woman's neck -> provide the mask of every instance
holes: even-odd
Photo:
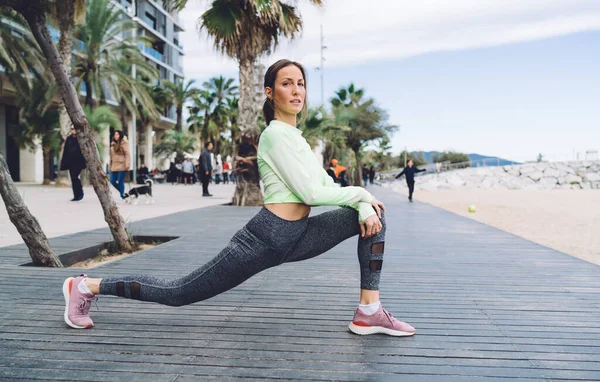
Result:
[[[296,127],[296,115],[292,114],[276,113],[275,114],[275,119],[282,122],[286,123],[294,127]]]

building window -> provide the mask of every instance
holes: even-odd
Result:
[[[154,16],[147,12],[145,14],[144,21],[148,24],[155,30],[157,30],[156,19]]]

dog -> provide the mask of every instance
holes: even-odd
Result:
[[[146,204],[152,203],[156,202],[155,201],[152,194],[152,189],[153,181],[149,179],[145,181],[146,185],[133,188],[129,190],[129,192],[124,194],[125,198],[124,199],[125,203],[134,204],[138,204],[138,199],[140,195],[146,195]]]

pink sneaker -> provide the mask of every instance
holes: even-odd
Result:
[[[380,305],[380,306],[377,312],[371,315],[367,315],[357,308],[353,320],[349,325],[349,330],[358,335],[367,335],[381,333],[393,336],[411,336],[415,334],[415,329],[410,325],[400,321],[395,318]]]
[[[65,300],[65,305],[64,320],[71,328],[81,329],[90,328],[94,326],[93,322],[89,315],[91,304],[94,299],[94,294],[81,293],[78,288],[79,284],[86,278],[86,275],[82,275],[76,278],[70,277],[65,280],[63,284],[63,293]]]

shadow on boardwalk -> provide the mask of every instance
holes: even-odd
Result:
[[[92,310],[96,328],[80,331],[67,328],[63,321],[62,280],[75,271],[18,267],[30,260],[24,245],[0,248],[0,379],[19,380],[178,381],[245,379],[437,381],[504,381],[508,378],[535,380],[600,380],[600,267],[423,203],[407,204],[404,198],[377,187],[375,192],[386,203],[388,228],[382,282],[382,302],[393,314],[417,327],[417,335],[406,339],[380,336],[358,337],[346,331],[357,302],[359,277],[355,238],[349,240],[316,259],[269,269],[234,289],[205,302],[179,308],[101,296],[98,311]],[[218,206],[174,214],[131,224],[134,234],[178,236],[182,238],[89,272],[93,276],[146,273],[170,277],[182,276],[213,257],[259,209]],[[51,239],[54,249],[61,253],[108,239],[108,230],[104,229]]]

